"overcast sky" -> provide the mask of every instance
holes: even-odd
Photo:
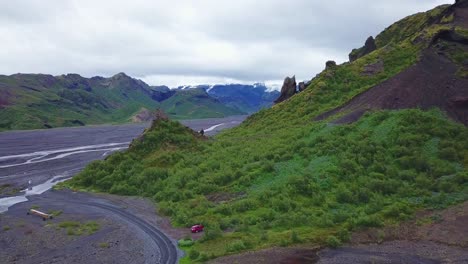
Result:
[[[278,84],[286,76],[295,74],[299,80],[309,79],[322,70],[327,60],[344,62],[352,48],[362,46],[368,36],[375,35],[395,21],[413,13],[427,10],[441,4],[453,3],[453,0],[227,0],[130,0],[6,0],[1,2],[0,15],[0,74],[27,73],[47,73],[55,75],[66,73],[77,73],[87,77],[98,75],[110,76],[121,71],[155,85],[165,84],[172,87],[184,84],[245,83],[264,82],[268,84]]]

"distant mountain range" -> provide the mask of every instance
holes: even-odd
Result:
[[[235,84],[210,86],[206,85],[194,86],[187,86],[171,89],[166,86],[151,86],[140,80],[131,77],[123,73],[119,73],[109,78],[98,77],[86,78],[76,74],[71,74],[56,76],[41,74],[16,74],[8,76],[0,75],[0,131],[8,130],[32,129],[93,124],[133,122],[149,121],[151,110],[161,108],[173,118],[178,119],[208,118],[247,114],[255,112],[264,107],[269,107],[280,93],[276,91],[271,92],[263,85],[241,85]]]
[[[225,84],[209,85],[187,86],[181,86],[177,88],[177,90],[198,89],[203,89],[212,97],[217,99],[224,104],[228,106],[249,114],[254,113],[263,108],[267,108],[272,106],[274,101],[279,97],[280,93],[279,91],[269,89],[262,83],[256,83],[252,85],[238,84]]]

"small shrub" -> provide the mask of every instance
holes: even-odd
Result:
[[[189,252],[189,258],[193,260],[196,260],[200,255],[199,251],[195,250],[196,249],[191,249]]]
[[[433,223],[440,223],[444,220],[441,214],[435,213],[437,214],[432,215],[430,218]]]
[[[182,239],[178,241],[178,246],[181,247],[189,247],[193,245],[194,243],[194,241],[193,240],[189,238],[190,239]]]
[[[204,235],[202,239],[202,241],[207,241],[212,240],[218,238],[222,236],[222,232],[219,227],[211,227],[209,228],[205,228]]]
[[[60,216],[62,213],[62,211],[60,210],[50,210],[52,211],[48,211],[48,214],[53,216],[54,217]]]
[[[3,231],[7,231],[11,229],[10,226],[4,226],[3,229]]]
[[[333,236],[329,236],[326,241],[327,246],[333,248],[338,248],[341,244],[341,242],[337,237]]]
[[[210,260],[210,256],[206,255],[208,254],[203,253],[201,255],[200,253],[199,261],[201,262],[205,262],[209,260]]]
[[[84,223],[84,228],[83,228],[88,234],[92,234],[98,231],[100,228],[99,224],[95,221],[90,221],[85,224]]]
[[[377,243],[380,244],[384,241],[385,237],[385,233],[381,230],[380,229],[377,233]]]
[[[294,230],[291,234],[291,239],[292,243],[300,243],[301,241],[301,240],[298,235]]]
[[[86,232],[89,236],[90,235],[98,231],[100,227],[98,223],[95,221],[90,221],[83,224],[79,222],[75,221],[65,221],[60,223],[59,222],[58,228],[62,228],[67,230],[67,235],[81,235]]]
[[[227,245],[226,251],[231,253],[234,252],[238,252],[247,249],[247,247],[243,241],[241,240],[237,240]]]
[[[284,247],[290,246],[288,245],[291,243],[287,240],[286,239],[282,239],[279,243],[279,246]]]
[[[67,230],[67,235],[72,236],[77,235],[75,231],[73,230],[75,229],[70,229],[72,228],[68,229]]]
[[[412,209],[411,208],[408,204],[399,202],[393,204],[389,206],[383,210],[383,214],[387,217],[396,218],[401,220],[405,220],[409,218],[409,217],[412,213]]]
[[[350,240],[351,236],[350,232],[349,231],[345,229],[342,229],[338,231],[337,235],[340,241],[344,242],[348,242]]]
[[[101,242],[103,243],[99,243],[98,246],[100,248],[109,248],[110,246],[111,245],[107,242]]]
[[[80,224],[79,222],[73,221],[65,221],[58,224],[60,225],[57,225],[61,228],[74,228],[79,226]]]
[[[370,215],[372,216],[363,216],[357,219],[356,224],[357,226],[364,227],[382,227],[383,225],[383,220],[379,217],[375,215]]]

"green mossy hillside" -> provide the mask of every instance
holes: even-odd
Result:
[[[241,250],[304,242],[325,243],[328,236],[343,234],[365,227],[378,227],[410,218],[415,210],[426,208],[441,208],[466,200],[468,196],[468,131],[464,126],[451,122],[439,111],[402,110],[369,113],[354,125],[335,125],[319,122],[290,131],[284,130],[272,137],[260,140],[254,136],[230,133],[209,141],[198,139],[173,122],[164,122],[161,127],[146,133],[143,142],[127,152],[113,155],[105,161],[98,161],[89,166],[68,184],[76,188],[85,188],[118,194],[147,196],[157,201],[160,212],[171,217],[173,224],[184,228],[200,221],[207,226],[204,238],[193,246],[200,252],[217,256],[233,253],[234,243],[241,241],[245,246]],[[291,237],[292,231],[297,235],[294,242]]]
[[[216,118],[230,116],[247,114],[234,108],[229,107],[221,103],[216,99],[207,94],[205,90],[197,88],[196,89],[180,90],[175,93],[172,97],[162,102],[161,106],[172,118],[177,119],[211,118]]]
[[[75,74],[56,76],[37,74],[19,74],[8,76],[0,76],[0,131],[9,130],[36,129],[69,126],[78,126],[94,124],[122,123],[131,122],[133,116],[137,115],[143,109],[153,110],[157,108],[161,108],[168,112],[172,118],[181,119],[191,119],[221,117],[244,114],[243,112],[225,105],[210,96],[203,90],[186,90],[174,92],[173,96],[160,101],[160,93],[143,82],[121,73],[109,78],[95,77],[88,79]]]
[[[95,162],[67,184],[73,188],[149,197],[157,203],[160,213],[169,216],[175,226],[188,227],[196,222],[206,225],[204,236],[192,246],[193,258],[200,261],[213,257],[254,249],[303,243],[336,246],[348,240],[350,232],[363,228],[396,224],[412,217],[416,210],[445,207],[468,200],[468,128],[452,121],[440,110],[403,109],[396,111],[375,111],[367,113],[357,123],[338,125],[332,123],[339,115],[318,122],[317,117],[344,104],[357,95],[392,77],[416,63],[435,35],[445,29],[445,25],[429,22],[432,16],[444,16],[446,6],[405,20],[420,25],[413,20],[423,19],[425,27],[382,34],[377,50],[355,61],[325,70],[314,79],[308,88],[284,102],[253,115],[238,127],[228,130],[209,140],[203,140],[186,131],[178,133],[177,123],[169,122],[166,129],[154,128],[158,136],[144,138],[145,150],[140,153],[135,150],[114,154],[106,160]],[[373,74],[364,74],[366,66],[381,62],[385,65],[382,70]],[[178,146],[168,133],[174,133],[182,145]]]

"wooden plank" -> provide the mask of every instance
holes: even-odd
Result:
[[[47,214],[43,212],[33,209],[30,209],[28,213],[29,214],[31,214],[39,216],[43,218],[43,220],[50,219],[54,218],[52,216],[52,215]]]

